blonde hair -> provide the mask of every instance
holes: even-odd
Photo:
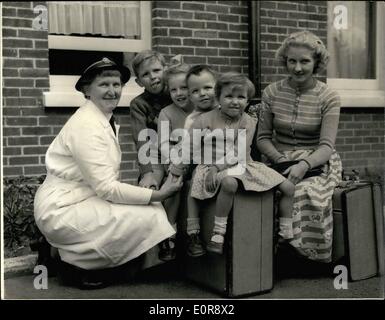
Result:
[[[244,88],[244,86],[247,90],[247,99],[249,100],[253,98],[255,94],[255,87],[253,83],[245,76],[239,73],[233,72],[228,72],[219,76],[216,83],[215,88],[215,93],[218,100],[224,87],[229,86],[233,86],[238,88]]]
[[[312,33],[308,31],[301,31],[299,32],[293,33],[283,41],[282,45],[278,49],[276,53],[276,60],[277,58],[282,66],[287,67],[287,55],[289,47],[296,47],[300,46],[305,47],[313,51],[313,56],[315,63],[313,74],[319,73],[325,69],[329,60],[329,54],[324,44],[319,37]]]
[[[145,50],[140,52],[135,56],[135,57],[132,62],[132,68],[134,72],[136,77],[138,77],[139,68],[142,63],[146,60],[155,58],[156,59],[163,65],[161,66],[166,66],[166,62],[164,56],[160,53],[155,51],[149,50]]]
[[[186,64],[182,63],[181,64],[171,65],[167,70],[166,68],[165,75],[166,83],[168,83],[169,79],[173,76],[179,74],[187,74],[190,69],[190,66]]]

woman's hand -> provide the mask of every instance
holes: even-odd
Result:
[[[151,201],[162,201],[170,197],[175,193],[181,189],[183,185],[183,178],[182,176],[176,177],[171,174],[169,174],[166,180],[163,184],[160,190],[154,190],[151,197]]]
[[[288,173],[288,180],[295,184],[299,183],[303,178],[307,171],[308,171],[309,167],[305,161],[300,161],[298,164],[291,166],[284,171],[283,174],[284,175],[286,176]]]
[[[208,173],[206,177],[205,183],[205,187],[208,192],[214,192],[216,188],[217,182],[217,178],[218,168],[215,166],[211,166]]]
[[[156,180],[154,176],[153,172],[149,172],[145,173],[139,183],[139,186],[146,188],[154,189],[157,190],[159,189],[159,185]]]

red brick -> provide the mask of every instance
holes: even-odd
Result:
[[[240,16],[238,15],[232,15],[226,14],[228,15],[219,14],[218,17],[218,21],[224,21],[234,23],[239,23],[240,21]]]
[[[205,22],[201,21],[182,21],[182,26],[185,28],[197,29],[201,29],[205,28]]]
[[[229,64],[229,58],[225,57],[208,57],[208,64],[214,64],[218,65],[225,64]]]
[[[190,56],[185,56],[184,58],[184,62],[188,64],[205,64],[207,63],[207,59],[206,57]]]
[[[2,16],[5,17],[16,17],[16,9],[14,8],[3,8],[2,12]]]
[[[7,28],[3,27],[2,30],[2,34],[3,38],[17,37],[17,33],[16,29]]]
[[[181,7],[181,1],[154,1],[154,8],[159,9],[157,8],[172,9],[180,9]]]
[[[21,145],[19,146],[32,145],[37,145],[38,143],[38,137],[8,137],[8,146]]]
[[[226,56],[230,56],[234,57],[235,56],[239,56],[239,50],[227,49],[220,49],[219,54],[220,55]]]
[[[40,126],[53,125],[64,125],[68,119],[68,117],[66,116],[51,116],[49,117],[41,117],[40,116],[38,125]]]
[[[20,97],[20,89],[7,88],[3,88],[3,96],[6,97]]]
[[[169,17],[172,19],[180,19],[191,20],[193,18],[193,14],[192,12],[178,11],[171,10],[169,13]]]
[[[296,27],[297,27],[297,21],[293,20],[282,19],[278,19],[278,26]]]
[[[19,70],[17,69],[4,68],[3,71],[3,77],[19,77]],[[5,93],[4,94],[5,96]]]
[[[27,30],[19,29],[18,32],[18,36],[19,38],[38,39],[47,39],[48,37],[48,33],[47,31],[33,30]]]
[[[48,69],[41,69],[35,68],[33,69],[20,69],[20,76],[23,77],[29,78],[30,77],[35,78],[42,77],[46,77],[46,79],[49,75]]]
[[[297,9],[297,4],[293,3],[287,3],[289,2],[282,3],[278,2],[277,5],[277,9],[279,10],[292,11],[296,11]]]
[[[44,111],[43,107],[36,107],[35,105],[31,107],[25,107],[21,108],[21,115],[24,116],[34,116],[45,115],[45,111]]]
[[[220,13],[228,13],[229,11],[229,7],[227,6],[219,5],[215,5],[207,4],[206,7],[206,11]]]
[[[153,17],[168,18],[168,10],[154,9],[152,13],[153,15]]]
[[[20,114],[20,109],[18,108],[12,107],[10,108],[5,105],[3,107],[3,117],[10,116],[19,116]]]
[[[18,8],[31,8],[32,2],[9,2],[7,1],[2,3],[3,8],[9,8],[7,7]]]
[[[208,22],[206,23],[206,27],[207,29],[211,29],[227,31],[229,27],[229,24],[225,23],[213,22]],[[231,24],[230,26],[232,26]]]
[[[6,124],[9,126],[28,126],[37,125],[37,119],[35,118],[17,117],[7,117],[6,120]]]
[[[195,12],[194,15],[194,19],[199,20],[217,20],[217,15],[213,13],[199,12]]]
[[[166,38],[157,38],[153,39],[154,43],[155,44],[160,43],[158,44],[167,45],[181,45],[181,39],[179,38],[173,37],[175,38],[168,37]]]
[[[19,176],[23,175],[23,169],[22,167],[18,167],[12,166],[13,167],[4,166],[3,171],[4,176],[8,177],[15,176]]]
[[[35,48],[40,49],[48,49],[48,41],[44,40],[34,40],[34,44]]]
[[[27,19],[13,18],[3,18],[2,21],[4,26],[8,27],[25,28],[32,28],[32,20]]]
[[[248,30],[249,26],[246,24],[231,24],[229,25],[230,31],[247,32],[248,32]]]
[[[247,49],[249,45],[250,44],[246,41],[231,41],[230,43],[230,47],[232,48]]]
[[[189,3],[187,2],[182,4],[182,8],[183,10],[200,11],[204,11],[205,7],[204,4],[193,3]]]
[[[14,78],[7,78],[9,79],[4,79],[4,87],[33,87],[33,80],[29,79],[21,79],[17,78],[13,79]]]
[[[229,41],[221,40],[208,40],[207,45],[208,47],[225,48],[229,48]]]
[[[18,59],[4,58],[3,61],[4,64],[3,67],[16,68],[23,67],[28,68],[28,67],[32,68],[33,66],[33,61],[29,59]]]
[[[207,42],[207,40],[201,39],[183,39],[183,45],[187,46],[202,47],[206,46]],[[211,43],[209,42],[213,40],[209,40],[208,43]],[[211,44],[207,45],[210,46],[210,45]]]
[[[22,106],[28,106],[35,105],[36,103],[36,99],[34,98],[26,98],[23,97],[19,98],[6,98],[5,101],[5,105],[8,106],[17,106],[15,107]],[[20,80],[22,79],[18,79],[16,80]]]
[[[34,10],[28,9],[18,9],[17,12],[17,17],[31,19],[35,18],[37,15],[38,14],[34,13]]]
[[[35,59],[34,61],[36,69],[37,68],[47,68],[49,67],[48,60],[49,59],[38,60],[40,59]]]
[[[182,29],[174,29],[170,28],[169,31],[169,36],[172,37],[192,37],[192,30]]]
[[[179,27],[181,26],[181,22],[179,21],[165,19],[161,19],[158,18],[154,19],[153,20],[153,26],[156,27]]]
[[[39,145],[49,145],[51,144],[55,137],[56,136],[43,136],[39,138]]]
[[[195,54],[198,55],[215,56],[219,55],[218,54],[218,49],[210,48],[195,48]]]
[[[226,39],[235,39],[240,40],[240,33],[238,32],[219,32],[219,38]]]
[[[3,148],[3,155],[6,156],[21,155],[21,147],[5,147],[7,148]]]
[[[47,172],[46,167],[44,166],[25,166],[24,169],[25,175],[35,175],[46,174]]]
[[[14,157],[9,159],[9,164],[12,165],[21,165],[38,164],[39,162],[39,158],[37,157]]]
[[[51,127],[47,127],[36,126],[32,127],[26,127],[22,128],[22,134],[25,135],[48,135],[52,133],[52,129]]]
[[[194,53],[194,48],[190,47],[171,47],[170,49],[172,54],[178,55],[176,54],[189,55],[193,55]]]
[[[194,37],[197,38],[208,38],[206,39],[213,38],[217,38],[218,36],[218,32],[216,31],[204,31],[200,30],[198,31],[194,31]]]
[[[248,8],[246,7],[231,7],[230,9],[230,13],[235,14],[244,15],[245,17],[248,13]]]
[[[49,82],[48,80],[44,80],[40,79],[41,80],[35,80],[35,87],[44,88],[49,88]]]
[[[46,57],[48,58],[48,51],[46,50],[35,49],[31,50],[25,49],[20,49],[19,52],[19,56],[22,58],[41,58],[39,59]]]

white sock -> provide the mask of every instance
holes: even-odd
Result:
[[[194,233],[199,233],[200,231],[200,219],[198,218],[187,218],[187,234],[190,235]]]
[[[290,239],[294,237],[293,232],[293,219],[291,218],[290,218],[283,217],[279,218],[279,229],[280,227],[279,235],[283,237],[285,239]]]

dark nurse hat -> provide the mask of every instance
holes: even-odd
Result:
[[[75,87],[77,91],[81,91],[84,84],[89,82],[89,79],[92,79],[96,74],[100,72],[104,69],[113,70],[118,70],[121,74],[121,79],[124,84],[128,82],[130,78],[131,74],[129,69],[124,66],[118,65],[113,61],[105,57],[100,60],[94,63],[87,67],[83,72],[83,73],[76,83]]]

